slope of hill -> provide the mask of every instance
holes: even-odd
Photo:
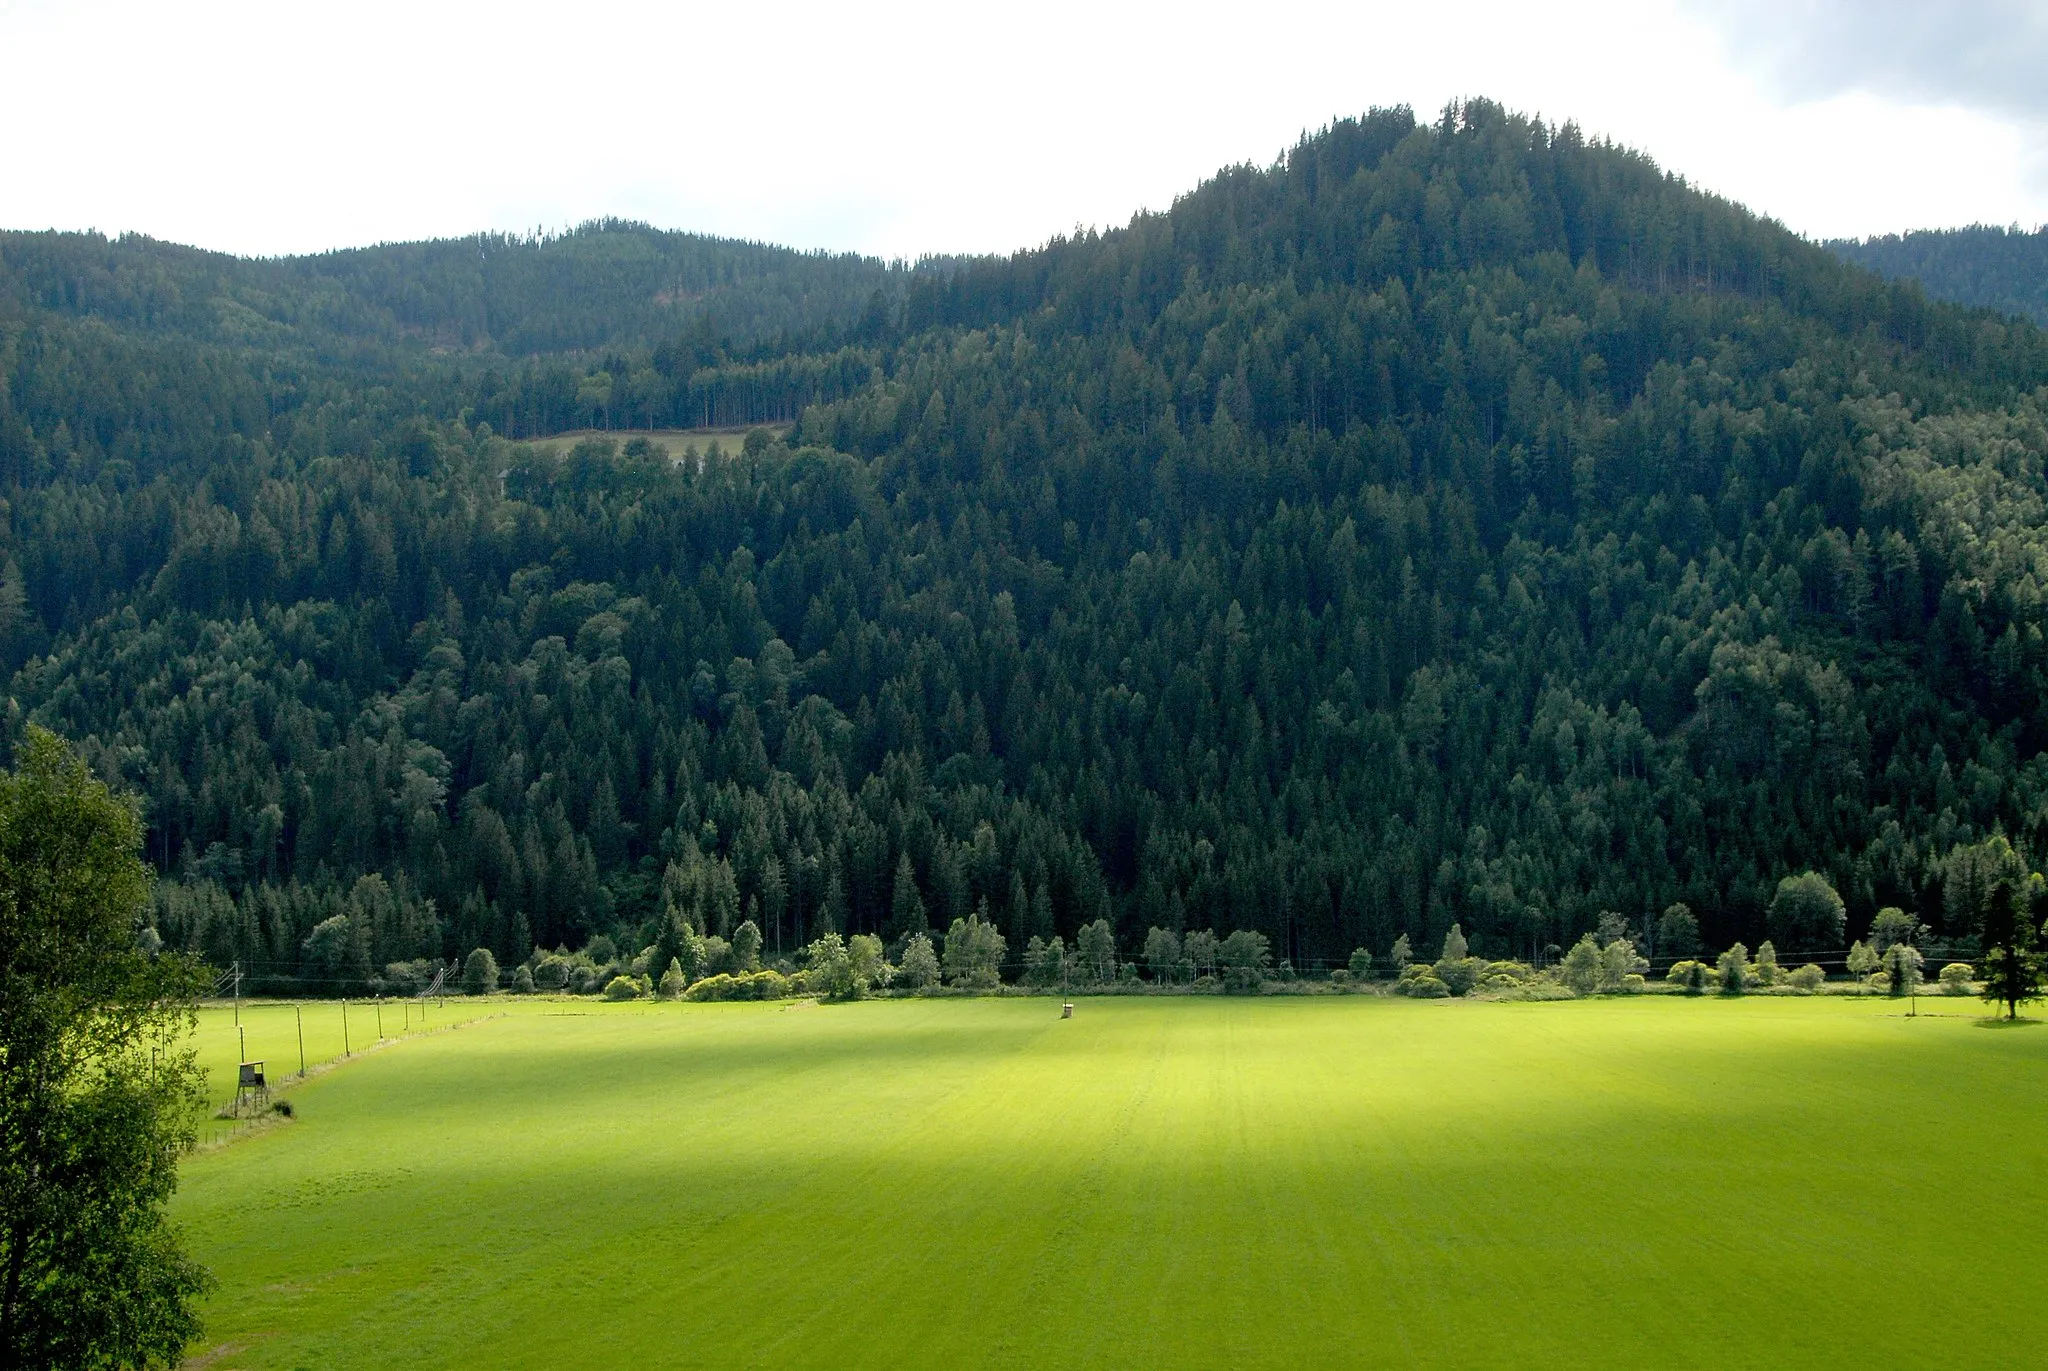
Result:
[[[1150,926],[1262,930],[1297,965],[1462,928],[1485,953],[1541,953],[1616,911],[1635,924],[1686,900],[1716,942],[1760,938],[1779,877],[1811,866],[1842,888],[1854,931],[1891,903],[1966,939],[1980,872],[2048,839],[2044,336],[1861,270],[1618,149],[1475,102],[1424,125],[1398,109],[1335,124],[1269,168],[1231,168],[1158,215],[1000,260],[894,275],[850,325],[851,292],[738,359],[699,352],[705,341],[520,287],[502,313],[445,290],[449,244],[328,268],[376,347],[274,345],[263,330],[175,350],[148,320],[17,290],[0,328],[0,482],[6,483],[0,645],[14,674],[9,719],[56,726],[147,796],[165,936],[282,976],[361,984],[387,964],[490,944],[505,958],[602,932],[638,948],[682,917],[719,933],[750,917],[784,950],[825,926],[896,933],[983,910],[1017,949],[1106,918],[1130,957]],[[620,398],[642,426],[798,415],[796,430],[709,465],[588,444],[561,458],[507,443]],[[482,364],[404,338],[442,329],[499,348]]]
[[[404,342],[508,356],[652,346],[705,319],[740,345],[854,325],[879,292],[893,300],[908,269],[851,254],[831,255],[653,229],[633,222],[602,219],[556,236],[477,235],[469,238],[396,244],[277,259],[241,259],[129,235],[118,240],[78,233],[0,233],[0,299],[76,318],[92,318],[137,331],[224,344],[318,347],[334,339],[396,344]]]
[[[1978,225],[1954,230],[1923,230],[1859,240],[1835,240],[1825,245],[1844,259],[1891,277],[1915,278],[1935,298],[2025,317],[2038,325],[2048,325],[2048,225],[2027,233],[2016,228]]]

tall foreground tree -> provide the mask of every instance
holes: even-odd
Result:
[[[2044,966],[2038,939],[2024,893],[2015,891],[2010,880],[2001,876],[1990,888],[1986,900],[1984,917],[1983,998],[1993,1005],[2004,1005],[2008,1019],[2016,1019],[2018,1005],[2040,1000],[2047,971]]]
[[[23,739],[13,774],[0,772],[0,1364],[23,1367],[141,1367],[176,1364],[200,1324],[193,1304],[210,1279],[185,1253],[166,1213],[179,1155],[191,1142],[204,1091],[189,1040],[203,974],[192,960],[138,950],[138,916],[146,905],[150,875],[138,858],[142,829],[133,804],[115,796],[52,734],[35,728]]]

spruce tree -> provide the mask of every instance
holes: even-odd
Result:
[[[2016,1020],[2018,1006],[2041,999],[2046,969],[2030,913],[2022,907],[2022,897],[2008,878],[2001,877],[1992,885],[1986,897],[1983,932],[1986,950],[1982,960],[1983,998],[1990,1004],[2005,1006],[2007,1020]]]
[[[925,904],[919,892],[909,852],[900,856],[895,872],[890,923],[887,932],[891,941],[906,940],[919,933],[929,933],[929,927]]]

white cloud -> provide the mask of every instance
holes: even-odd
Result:
[[[1818,236],[1957,222],[2048,219],[2048,194],[2025,174],[2034,134],[2023,112],[1948,99],[1936,85],[1887,94],[1879,81],[1792,88],[1723,5],[1707,12],[1681,0],[1588,0],[1560,8],[1477,0],[1453,10],[1389,4],[1127,5],[1060,0],[1003,10],[916,2],[665,5],[609,0],[583,5],[391,3],[278,5],[8,4],[0,0],[0,118],[11,131],[0,189],[0,225],[126,228],[242,252],[279,252],[497,228],[554,227],[608,212],[708,232],[887,254],[1011,249],[1080,223],[1122,223],[1138,206],[1160,207],[1226,162],[1269,159],[1303,130],[1374,104],[1412,103],[1425,118],[1450,98],[1477,93],[1643,147],[1668,166]]]

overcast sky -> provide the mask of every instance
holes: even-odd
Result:
[[[1408,103],[1426,118],[1452,98],[1478,94],[1642,148],[1668,167],[1818,238],[1964,223],[2048,221],[2048,0],[1591,0],[1462,4],[1047,0],[1031,6],[889,3],[437,3],[432,0],[208,4],[0,1],[0,227],[127,230],[244,253],[270,254],[491,229],[555,228],[607,213],[724,235],[893,256],[1015,249],[1080,224],[1121,224],[1139,207],[1160,208],[1225,163],[1269,160],[1302,131],[1373,105]]]

